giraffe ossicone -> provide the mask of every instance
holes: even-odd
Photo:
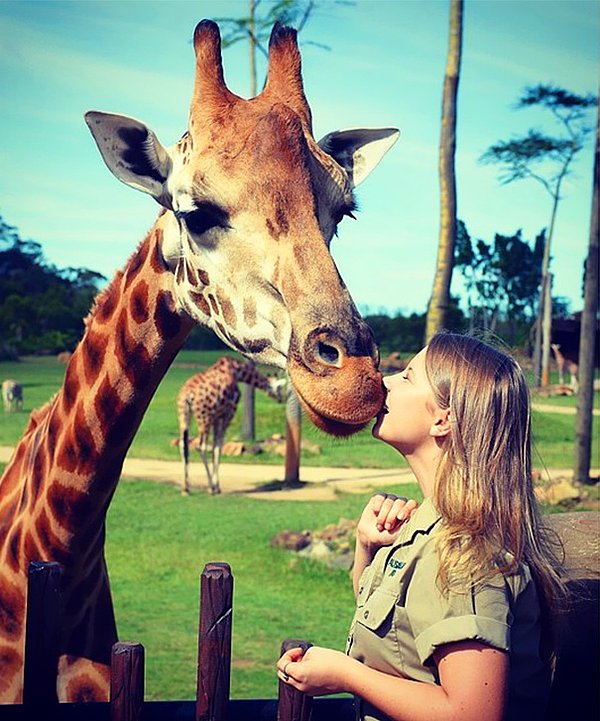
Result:
[[[317,427],[345,436],[363,427],[379,410],[384,399],[377,350],[370,330],[360,317],[329,253],[329,243],[340,220],[354,210],[352,188],[366,177],[399,135],[394,128],[349,130],[329,134],[318,144],[312,136],[310,110],[304,95],[295,31],[276,25],[271,36],[267,85],[257,97],[244,101],[224,86],[218,26],[205,20],[195,30],[196,75],[187,133],[173,146],[166,149],[144,123],[114,114],[90,112],[85,117],[107,165],[120,180],[153,196],[164,209],[126,265],[99,296],[85,323],[84,336],[67,363],[63,385],[45,406],[31,414],[29,424],[0,480],[0,704],[22,700],[27,571],[30,560],[61,562],[63,614],[56,688],[61,702],[107,700],[110,654],[117,635],[104,551],[105,519],[127,452],[153,394],[195,323],[207,325],[232,347],[256,361],[286,368],[306,411]]]

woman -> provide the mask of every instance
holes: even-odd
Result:
[[[472,337],[444,333],[436,335],[411,361],[404,372],[386,378],[387,400],[373,428],[373,435],[395,448],[407,459],[424,495],[419,509],[414,502],[379,493],[370,499],[358,523],[353,578],[357,606],[345,653],[317,647],[290,650],[278,661],[278,675],[283,681],[311,695],[350,691],[358,698],[359,718],[369,721],[435,721],[448,718],[463,721],[532,721],[543,718],[551,680],[551,619],[563,592],[557,563],[540,522],[532,485],[530,458],[530,406],[527,386],[520,368],[509,356]]]

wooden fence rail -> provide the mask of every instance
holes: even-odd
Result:
[[[354,705],[351,698],[310,698],[287,684],[279,683],[278,699],[229,699],[233,607],[233,576],[227,563],[208,563],[200,576],[200,601],[196,701],[144,701],[144,647],[138,643],[116,643],[112,649],[110,699],[108,703],[58,704],[56,692],[56,673],[59,651],[58,641],[61,622],[60,584],[61,570],[58,563],[32,562],[29,569],[23,705],[0,705],[0,721],[208,721],[355,721]],[[596,721],[599,717],[598,683],[599,673],[599,608],[598,515],[594,513],[563,514],[554,524],[565,546],[570,585],[573,591],[571,607],[560,621],[558,662],[546,721]],[[309,642],[300,640],[284,640],[281,651]]]

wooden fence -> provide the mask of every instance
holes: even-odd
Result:
[[[109,703],[59,704],[56,695],[56,676],[61,608],[60,603],[60,564],[52,562],[31,562],[29,571],[23,705],[0,705],[0,721],[176,721],[331,721],[335,719],[350,721],[355,718],[352,700],[347,698],[313,699],[280,681],[278,699],[230,699],[231,637],[233,610],[233,576],[227,563],[208,563],[200,576],[200,601],[196,701],[144,701],[144,648],[140,643],[124,642],[116,643],[112,648],[110,698]],[[308,642],[289,639],[282,642],[282,651]],[[277,659],[273,659],[273,674],[275,669]]]
[[[204,721],[353,721],[356,716],[351,698],[311,698],[280,681],[277,699],[230,699],[231,638],[233,611],[233,577],[227,563],[208,563],[200,576],[200,601],[196,701],[144,701],[144,647],[138,643],[116,643],[112,650],[110,703],[58,704],[56,694],[56,675],[60,621],[60,566],[56,563],[32,562],[29,571],[23,705],[0,705],[0,721]],[[546,721],[597,721],[599,717],[598,681],[599,677],[599,613],[598,513],[570,513],[556,519],[557,531],[565,544],[573,603],[561,620],[559,629],[559,657]],[[307,642],[289,639],[282,642],[282,651]]]

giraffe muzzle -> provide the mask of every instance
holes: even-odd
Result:
[[[343,341],[329,332],[312,333],[303,346],[303,353],[299,352],[295,338],[292,338],[288,363],[288,372],[298,396],[307,414],[314,425],[329,434],[339,436],[349,436],[359,431],[381,411],[385,397],[382,377],[377,368],[378,353],[369,331],[368,338],[364,337],[358,347],[356,343],[352,350],[362,350],[364,354],[349,354]]]

